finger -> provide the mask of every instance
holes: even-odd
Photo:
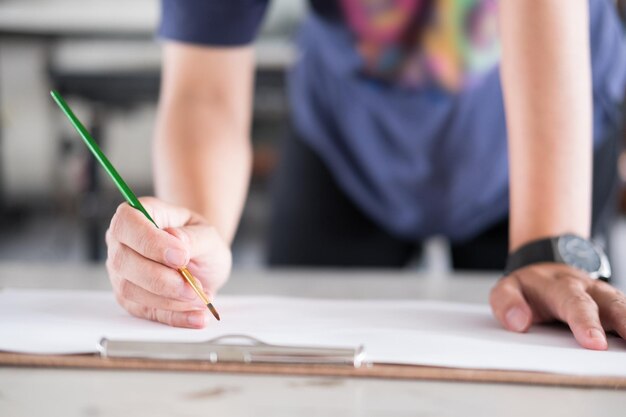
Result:
[[[230,273],[232,262],[232,254],[228,247],[218,233],[215,228],[202,224],[184,226],[181,228],[170,228],[166,229],[167,232],[173,234],[185,243],[191,255],[191,259],[187,266],[188,270],[204,285],[204,290],[209,298],[224,284]]]
[[[178,227],[186,224],[192,220],[193,214],[191,211],[183,207],[169,204],[153,197],[140,197],[139,200],[155,222],[160,228],[174,227]]]
[[[182,301],[157,295],[145,290],[127,279],[118,279],[114,285],[115,292],[119,297],[153,308],[161,310],[178,311],[202,311],[206,310],[206,306],[198,296],[195,300],[187,301]]]
[[[203,328],[205,325],[205,313],[198,311],[190,311],[184,312],[163,310],[150,307],[125,299],[119,298],[118,301],[130,314],[137,317],[154,321],[176,327],[193,328]]]
[[[109,227],[107,241],[116,240],[131,248],[143,256],[165,265],[176,268],[186,265],[189,259],[189,255],[185,245],[181,241],[171,234],[157,228],[139,211],[124,203],[120,205],[112,219]]]
[[[187,284],[178,271],[146,258],[141,255],[130,248],[118,242],[112,242],[109,247],[106,265],[111,275],[125,278],[147,291],[160,296],[188,301],[195,300],[197,296],[191,287]]]
[[[606,335],[600,321],[598,306],[590,295],[586,292],[584,287],[580,281],[570,281],[568,284],[560,286],[556,302],[558,318],[567,323],[579,344],[583,347],[594,350],[603,350],[607,349]]]
[[[509,275],[499,281],[490,293],[490,305],[495,316],[506,329],[516,332],[524,332],[531,326],[533,313],[524,296],[521,284],[517,278],[513,275]]]
[[[181,240],[185,245],[191,258],[193,258],[212,253],[221,249],[220,246],[221,240],[215,228],[202,224],[194,224],[181,227],[170,227],[165,229],[165,231]]]
[[[221,279],[215,279],[213,274],[207,272],[206,264],[196,265],[196,263],[193,259],[187,266],[188,270],[196,280],[197,285],[202,292],[206,295],[209,300],[212,300],[214,298],[215,294],[221,285]]]
[[[601,322],[606,329],[615,331],[624,339],[626,339],[626,296],[621,292],[608,284],[602,282],[598,282],[588,291],[597,304],[599,308]]]

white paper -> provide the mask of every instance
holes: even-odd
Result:
[[[41,290],[10,290],[0,291],[0,350],[42,354],[67,354],[96,352],[99,340],[103,337],[111,339],[157,341],[203,341],[219,336],[234,334],[245,334],[273,344],[308,346],[352,347],[365,345],[366,360],[381,363],[409,364],[478,369],[520,370],[594,376],[626,376],[626,341],[609,336],[609,351],[591,351],[579,347],[567,328],[551,326],[534,326],[528,334],[516,334],[503,330],[491,315],[488,306],[411,300],[334,300],[269,297],[219,297],[216,304],[222,316],[221,323],[208,319],[208,327],[202,330],[180,329],[132,317],[118,306],[110,292]]]

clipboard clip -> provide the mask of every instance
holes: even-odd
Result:
[[[207,361],[214,363],[234,362],[239,363],[302,364],[339,365],[359,367],[363,364],[365,353],[363,345],[355,348],[286,346],[269,344],[251,336],[236,334],[222,336],[203,342],[174,342],[140,341],[101,339],[98,347],[101,357],[193,361]]]

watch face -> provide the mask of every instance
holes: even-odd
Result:
[[[558,247],[559,253],[565,263],[573,267],[589,272],[597,272],[601,266],[601,259],[595,248],[589,241],[574,235],[564,235],[559,238],[558,243]]]

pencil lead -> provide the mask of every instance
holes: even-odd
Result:
[[[221,320],[219,314],[215,308],[212,303],[208,303],[207,306],[210,311],[215,318],[219,321]]]

